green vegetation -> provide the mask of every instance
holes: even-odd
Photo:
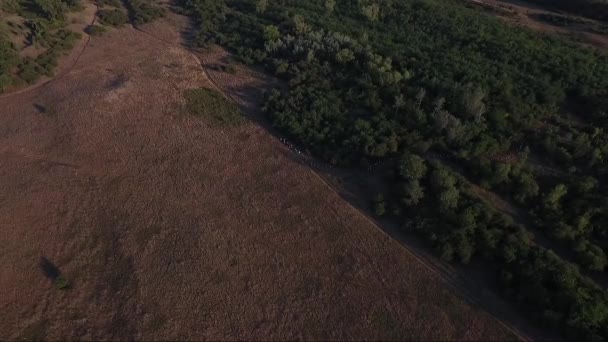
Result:
[[[66,290],[70,288],[71,287],[71,283],[65,278],[62,276],[58,276],[54,281],[54,283],[57,289],[62,290]]]
[[[225,126],[236,125],[244,121],[242,114],[238,108],[219,93],[205,88],[200,88],[198,89],[190,89],[184,92],[184,96],[186,101],[186,109],[190,114],[211,118],[215,122]]]
[[[43,52],[36,56],[21,59],[16,46],[9,42],[7,38],[0,35],[0,93],[11,86],[34,83],[42,76],[52,76],[59,57],[63,53],[73,48],[74,44],[82,35],[66,30],[65,14],[71,11],[76,11],[82,8],[80,0],[10,0],[2,4],[4,11],[16,14],[25,18],[24,25],[17,25],[9,22],[8,25],[15,34],[25,30],[28,44],[41,48]]]
[[[14,81],[11,75],[11,70],[16,67],[19,62],[19,58],[17,52],[14,47],[12,43],[5,41],[0,38],[0,93],[4,91],[8,87],[12,85]]]
[[[379,162],[391,166],[381,168],[390,191],[373,198],[375,213],[394,218],[407,230],[423,235],[444,259],[466,263],[475,260],[485,263],[498,275],[504,293],[538,321],[574,339],[608,339],[608,293],[579,272],[578,267],[562,259],[573,255],[586,272],[602,272],[607,264],[605,253],[608,243],[608,201],[605,175],[608,165],[608,57],[568,41],[509,26],[457,1],[421,0],[346,1],[181,0],[182,9],[197,21],[196,46],[217,42],[233,50],[244,63],[262,65],[285,82],[286,89],[268,91],[264,108],[274,125],[312,153],[330,163],[347,167],[365,167]],[[487,203],[470,181],[504,196],[523,213],[511,218]],[[558,255],[534,242],[533,230],[559,243],[568,253]]]
[[[85,30],[86,33],[92,36],[100,36],[104,33],[106,32],[106,28],[102,26],[96,25],[89,25]]]
[[[98,16],[102,24],[117,27],[121,26],[125,24],[129,21],[127,14],[123,10],[119,9],[102,9],[97,12],[97,16]]]
[[[154,1],[136,0],[126,0],[125,3],[131,20],[135,25],[144,24],[152,21],[165,15],[163,8],[160,7],[155,4],[154,5]]]

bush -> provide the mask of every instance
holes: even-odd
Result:
[[[118,27],[123,25],[128,22],[128,18],[127,14],[123,11],[118,9],[114,9],[112,10],[100,10],[97,14],[102,24]]]
[[[71,287],[71,283],[65,278],[62,276],[60,276],[55,279],[54,283],[58,290],[66,290],[70,288]]]
[[[204,88],[186,90],[184,96],[186,100],[186,110],[193,115],[209,117],[215,121],[223,125],[234,125],[243,121],[243,117],[239,109],[234,104],[229,101],[220,93]]]
[[[130,16],[134,24],[138,25],[150,22],[156,19],[164,16],[164,11],[162,8],[150,3],[145,2],[141,0],[127,0],[126,5]]]
[[[84,29],[86,33],[92,36],[100,36],[104,33],[106,32],[106,28],[102,26],[96,25],[91,25]]]

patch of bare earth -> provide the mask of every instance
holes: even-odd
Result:
[[[164,44],[127,27],[93,39],[73,70],[46,87],[0,99],[0,286],[0,339],[34,338],[61,339],[354,339],[503,340],[515,337],[485,313],[451,292],[440,278],[364,218],[321,182],[310,170],[287,157],[285,149],[262,128],[249,122],[235,128],[223,128],[183,112],[183,90],[203,86],[210,87],[196,58],[184,50]],[[61,290],[40,269],[41,256],[50,260],[71,284],[71,289]]]

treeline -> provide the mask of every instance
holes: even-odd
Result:
[[[385,176],[392,192],[380,194],[372,202],[377,214],[390,216],[428,239],[442,258],[466,263],[474,259],[486,261],[499,275],[506,294],[527,308],[532,316],[574,338],[608,339],[608,294],[551,251],[535,244],[529,231],[490,207],[457,171],[479,182],[482,186],[502,193],[529,211],[539,229],[558,241],[570,244],[584,266],[597,271],[603,269],[608,204],[605,185],[608,97],[608,58],[565,41],[505,25],[457,2],[403,0],[365,1],[225,0],[181,0],[182,7],[199,23],[195,43],[201,45],[216,42],[233,50],[243,62],[261,64],[286,83],[287,89],[269,91],[264,107],[274,125],[311,152],[333,164],[356,167],[383,162],[395,165]],[[555,113],[574,106],[577,121]],[[548,165],[554,165],[562,172],[548,172]],[[501,161],[503,154],[515,156]]]

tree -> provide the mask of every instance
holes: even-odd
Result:
[[[268,4],[268,0],[257,0],[256,5],[256,12],[261,14],[265,12],[267,8]]]
[[[424,197],[424,189],[420,182],[416,180],[411,180],[404,184],[403,191],[404,196],[402,200],[406,205],[411,206],[417,205]]]
[[[576,245],[574,249],[577,252],[583,263],[588,269],[596,271],[603,271],[608,264],[608,259],[605,254],[603,250],[597,245],[593,244],[586,240],[580,240]]]
[[[380,8],[378,4],[374,3],[367,5],[363,5],[361,9],[362,13],[368,20],[372,21],[376,21],[379,17],[380,12]]]
[[[533,175],[527,172],[521,172],[518,176],[514,181],[515,185],[513,191],[514,189],[514,198],[519,202],[523,204],[529,199],[537,196],[539,192],[539,187],[534,179]]]
[[[264,36],[265,40],[270,42],[274,42],[280,39],[281,35],[278,28],[276,26],[272,25],[268,25],[264,27]]]
[[[401,159],[399,166],[399,174],[406,179],[413,181],[417,181],[426,175],[427,169],[426,163],[424,159],[415,154],[410,153],[406,153]]]
[[[350,49],[344,48],[339,51],[336,55],[336,59],[339,63],[344,64],[348,63],[354,60],[355,58],[354,54]]]
[[[445,103],[445,98],[441,97],[437,97],[433,103],[434,107],[432,114],[434,116],[437,114],[442,110]]]
[[[395,111],[395,114],[402,108],[404,107],[406,103],[405,100],[404,96],[402,94],[398,94],[395,98],[394,102],[393,107]]]
[[[374,198],[373,202],[373,206],[374,212],[377,216],[381,216],[385,215],[386,211],[386,202],[383,195],[379,194]]]
[[[481,120],[482,116],[486,111],[486,106],[484,102],[485,93],[481,87],[475,87],[470,84],[465,87],[462,98],[462,101],[464,108],[468,115],[475,119],[478,124]]]
[[[475,251],[473,244],[469,239],[466,234],[462,231],[457,234],[456,243],[456,253],[459,258],[461,263],[465,264],[469,263]]]
[[[310,30],[306,23],[305,18],[301,15],[298,14],[293,17],[293,24],[297,33],[304,33]]]
[[[325,0],[325,6],[327,13],[331,13],[333,12],[335,8],[336,2],[335,0]]]
[[[590,176],[587,176],[578,182],[577,187],[577,192],[582,195],[585,195],[590,193],[595,189],[598,187],[599,182],[594,177]]]
[[[420,88],[417,93],[416,98],[416,108],[419,109],[420,109],[422,103],[426,95],[426,91],[424,88]]]
[[[439,190],[451,188],[456,184],[456,179],[444,168],[440,168],[433,171],[431,175],[431,185],[435,188],[433,189]]]
[[[458,205],[459,196],[460,196],[459,192],[455,187],[451,187],[441,192],[438,198],[438,202],[441,212],[448,212],[452,209],[455,209]]]
[[[45,18],[51,21],[60,20],[64,19],[64,12],[66,11],[65,4],[58,0],[34,0],[34,2],[38,8],[40,12],[44,15]]]
[[[27,27],[30,29],[30,34],[28,38],[31,44],[45,43],[45,37],[48,32],[48,28],[45,20],[39,19],[31,19],[26,22]]]
[[[559,204],[559,202],[564,195],[566,195],[567,191],[567,187],[563,184],[559,184],[556,186],[546,195],[545,200],[545,205],[550,208],[556,209]]]

